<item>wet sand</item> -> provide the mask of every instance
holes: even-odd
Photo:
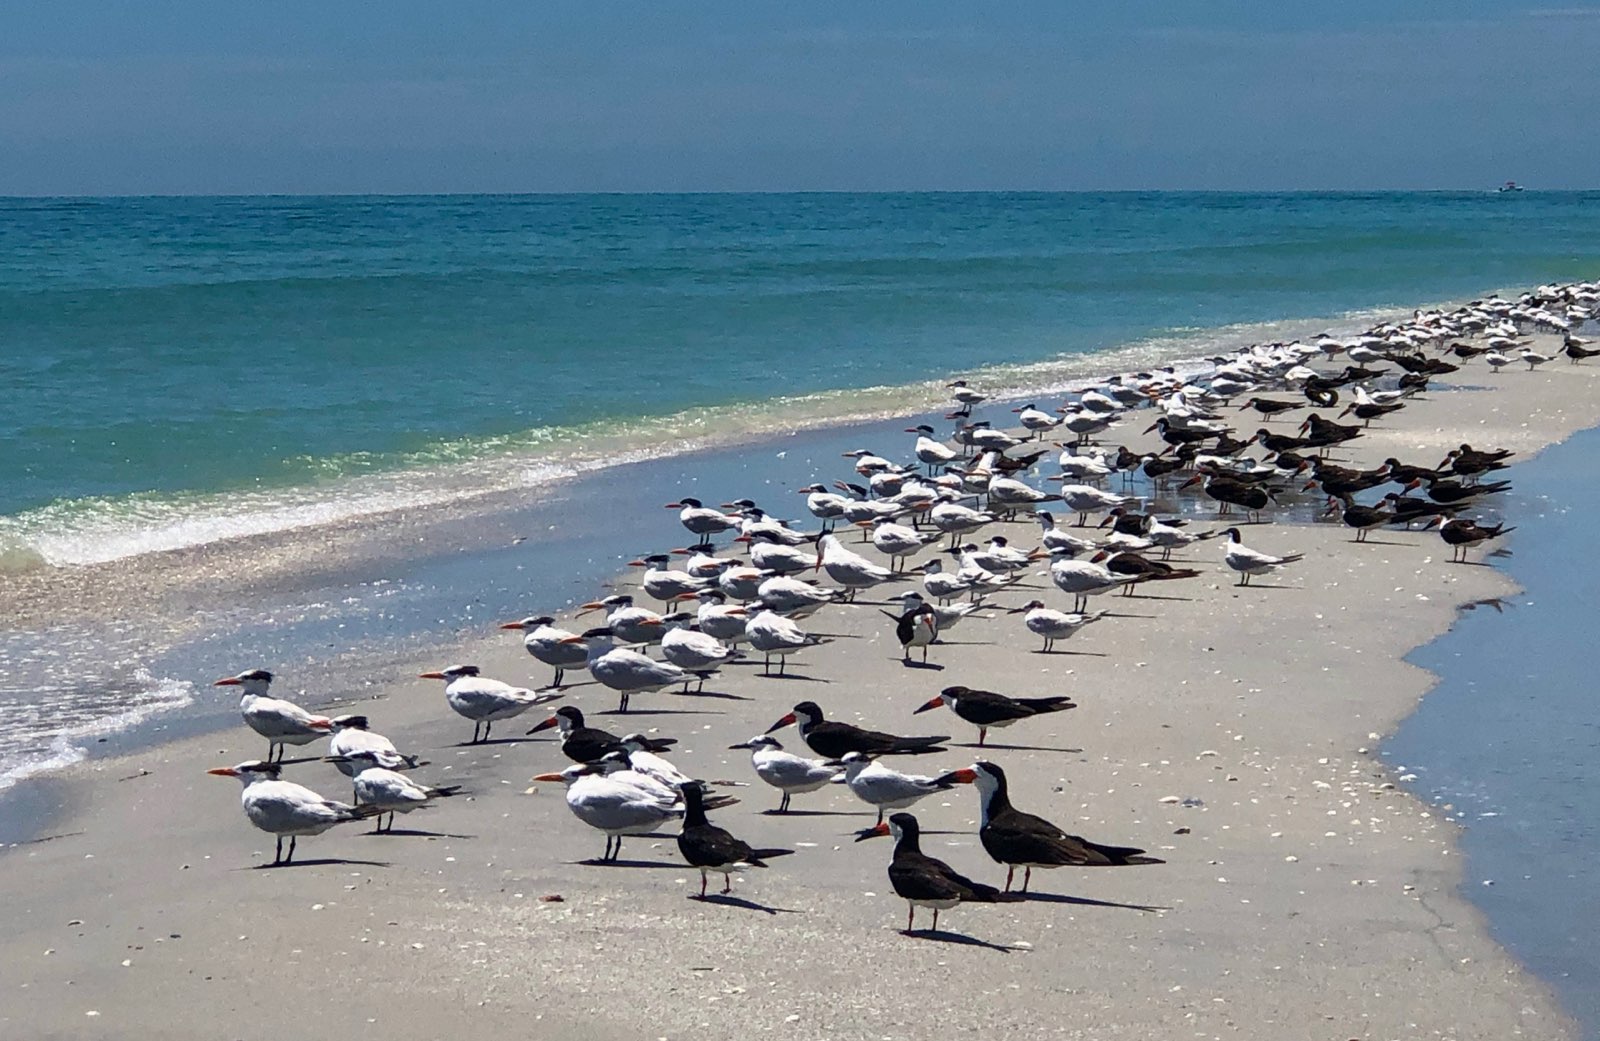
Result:
[[[273,845],[239,814],[237,784],[203,772],[262,754],[260,738],[242,728],[78,766],[64,774],[69,810],[50,838],[0,853],[0,879],[12,897],[0,949],[10,999],[0,1009],[0,1034],[21,1037],[440,1037],[501,1031],[527,1037],[932,1037],[1010,1033],[1028,1037],[1569,1037],[1571,1028],[1545,990],[1489,941],[1477,912],[1461,898],[1455,826],[1397,787],[1370,751],[1416,705],[1432,678],[1400,657],[1449,627],[1459,605],[1512,590],[1494,567],[1453,565],[1435,533],[1378,532],[1362,546],[1339,524],[1248,526],[1246,544],[1271,552],[1304,551],[1305,561],[1248,589],[1236,588],[1214,540],[1184,553],[1204,575],[1094,602],[1116,613],[1045,656],[1015,615],[967,620],[931,651],[929,670],[902,667],[889,623],[872,603],[826,611],[803,625],[842,638],[796,657],[791,680],[739,665],[708,686],[729,697],[637,696],[629,718],[613,717],[614,693],[581,685],[567,695],[604,727],[678,736],[677,763],[697,776],[755,781],[743,752],[726,751],[808,698],[839,718],[905,733],[942,733],[967,746],[977,734],[947,712],[910,714],[941,687],[959,682],[1022,696],[1071,693],[1081,707],[991,735],[1018,804],[1097,841],[1144,846],[1166,865],[1038,872],[1028,902],[967,906],[942,914],[940,935],[903,937],[905,906],[887,886],[888,843],[851,841],[875,816],[841,788],[797,797],[791,818],[766,815],[778,796],[757,782],[712,819],[757,845],[789,846],[798,852],[737,880],[734,900],[688,901],[697,881],[669,837],[626,840],[622,866],[589,866],[604,840],[569,814],[557,785],[529,785],[531,775],[566,765],[554,741],[532,739],[461,748],[472,727],[446,710],[437,681],[406,682],[362,706],[377,728],[433,760],[422,776],[473,792],[403,821],[393,837],[366,836],[356,824],[301,843],[297,867],[260,870]],[[1599,368],[1557,364],[1537,373],[1465,370],[1460,389],[1430,395],[1342,454],[1368,466],[1391,454],[1429,464],[1461,440],[1531,452],[1600,421]],[[985,882],[1005,877],[976,842],[977,795],[964,787],[919,803],[926,850]],[[489,675],[538,684],[549,676],[507,633],[461,649]],[[349,792],[333,768],[310,764],[289,774],[332,796]],[[914,763],[930,770],[968,765],[978,752],[958,747]],[[1006,526],[1019,544],[1033,545],[1033,527]],[[682,534],[662,516],[663,547]],[[1037,589],[992,598],[1009,607]]]

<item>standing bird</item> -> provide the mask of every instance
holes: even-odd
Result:
[[[864,729],[845,723],[824,720],[822,709],[813,702],[804,701],[768,728],[767,733],[798,723],[802,738],[814,752],[831,760],[841,759],[850,752],[862,752],[874,755],[905,754],[923,754],[947,751],[939,744],[949,740],[948,736],[922,737],[902,737]]]
[[[358,807],[324,798],[309,788],[280,779],[281,767],[278,763],[251,760],[232,767],[213,768],[206,772],[211,775],[237,777],[243,782],[242,804],[246,818],[259,829],[277,837],[274,867],[291,863],[299,835],[320,835],[337,824],[376,816],[380,811],[375,807]],[[283,841],[286,836],[290,840],[286,856]]]
[[[764,655],[763,675],[771,675],[770,665],[773,657],[777,655],[779,662],[778,676],[785,675],[788,656],[801,650],[830,642],[832,639],[806,633],[792,620],[770,610],[763,610],[746,622],[746,636],[753,650]]]
[[[1062,591],[1074,596],[1074,612],[1081,612],[1086,609],[1089,596],[1102,594],[1138,581],[1140,576],[1115,574],[1100,564],[1087,561],[1064,559],[1058,556],[1051,564],[1048,573],[1053,583]]]
[[[906,432],[918,435],[914,448],[915,457],[927,468],[927,472],[931,475],[935,473],[937,469],[954,461],[959,454],[953,449],[934,439],[934,428],[927,425],[921,425],[913,428],[907,428]]]
[[[392,769],[410,769],[422,764],[417,756],[400,754],[390,739],[369,729],[369,719],[363,715],[348,714],[332,718],[332,735],[328,748],[328,758],[334,762],[341,773],[353,779],[359,770],[347,757],[362,751],[371,751],[392,757]]]
[[[940,629],[939,619],[935,608],[924,601],[918,596],[916,600],[908,600],[902,614],[898,616],[883,612],[896,622],[896,636],[903,653],[902,662],[909,665],[911,661],[910,653],[913,648],[921,648],[921,662],[927,664],[928,646],[937,639]]]
[[[873,562],[848,549],[832,534],[822,534],[818,540],[818,551],[814,569],[825,570],[831,579],[847,590],[851,600],[859,590],[871,587],[893,578],[893,571]]]
[[[620,693],[619,712],[626,713],[633,694],[659,691],[679,683],[686,683],[697,677],[703,680],[712,674],[708,671],[683,669],[669,661],[656,661],[637,651],[616,646],[614,630],[609,627],[596,627],[572,639],[585,641],[588,649],[588,667],[592,676],[603,685]]]
[[[568,641],[574,634],[567,630],[555,627],[553,616],[529,616],[519,621],[500,624],[500,629],[524,632],[523,642],[526,651],[537,660],[554,668],[555,672],[551,685],[559,688],[562,684],[566,670],[586,667],[587,651],[581,641],[575,643]]]
[[[722,664],[743,656],[728,648],[722,641],[695,628],[684,627],[669,630],[663,637],[661,644],[662,656],[670,663],[699,678],[698,691],[703,689],[705,679],[718,670]]]
[[[459,785],[434,787],[421,784],[398,772],[395,767],[404,764],[400,757],[368,749],[326,758],[342,767],[347,764],[355,768],[354,789],[356,805],[375,807],[378,811],[374,832],[393,831],[395,813],[408,813],[428,804],[433,800],[457,795],[463,788]],[[383,826],[383,812],[389,815],[388,829]]]
[[[766,868],[765,861],[794,853],[789,849],[775,848],[757,849],[736,838],[727,831],[710,823],[705,814],[703,782],[693,781],[679,786],[685,804],[683,828],[677,840],[680,851],[691,867],[698,868],[702,878],[701,899],[705,899],[708,872],[715,871],[724,874],[723,894],[731,893],[732,874],[747,867]]]
[[[529,730],[526,734],[530,735],[558,726],[562,739],[561,753],[578,763],[593,762],[614,751],[628,750],[624,740],[607,731],[587,726],[583,715],[577,707],[568,705],[555,710],[554,714]],[[650,751],[662,751],[677,741],[672,738],[650,739]]]
[[[604,777],[605,767],[597,762],[571,765],[559,773],[542,773],[532,779],[537,782],[563,783],[566,787],[565,796],[568,807],[579,820],[606,834],[606,844],[600,862],[615,862],[620,854],[621,841],[624,836],[650,834],[681,813],[676,807],[677,800],[633,784]]]
[[[1007,728],[1019,720],[1075,708],[1076,704],[1067,696],[1015,699],[998,693],[958,685],[945,688],[940,694],[914,710],[915,714],[945,706],[950,708],[957,716],[979,729],[979,747],[984,745],[988,728]]]
[[[752,767],[759,778],[782,793],[779,807],[772,813],[788,813],[792,795],[815,791],[831,783],[842,776],[842,768],[834,763],[797,756],[784,750],[780,742],[772,736],[764,734],[739,744],[730,746],[730,750],[750,749]]]
[[[1018,608],[1012,609],[1007,613],[1024,615],[1024,623],[1029,630],[1044,639],[1043,653],[1052,653],[1057,641],[1069,638],[1086,625],[1104,618],[1110,612],[1102,611],[1091,614],[1077,612],[1068,613],[1046,607],[1042,600],[1033,600]]]
[[[1157,858],[1145,856],[1143,849],[1103,845],[1069,834],[1042,818],[1016,810],[1009,801],[1006,777],[1002,769],[991,762],[979,761],[969,768],[955,771],[942,778],[953,783],[972,783],[978,788],[981,808],[980,841],[993,860],[1009,868],[1004,891],[1010,891],[1016,865],[1026,868],[1022,891],[1026,893],[1033,868],[1054,868],[1062,866],[1125,866],[1164,863]]]
[[[921,532],[895,522],[888,518],[880,518],[870,523],[874,547],[891,559],[891,570],[897,572],[904,570],[906,558],[941,538],[940,534]]]
[[[692,534],[698,536],[697,547],[709,546],[714,535],[740,528],[742,521],[741,517],[724,513],[719,510],[708,508],[697,498],[684,497],[680,501],[667,504],[665,508],[679,510],[680,523]]]
[[[470,743],[474,744],[488,740],[493,722],[517,716],[531,708],[561,698],[560,693],[536,693],[528,689],[515,687],[497,680],[481,677],[478,666],[461,664],[443,670],[420,674],[418,678],[446,680],[445,695],[449,707],[461,716],[474,722],[474,733]]]
[[[1440,522],[1440,534],[1444,541],[1452,547],[1452,562],[1465,562],[1468,550],[1477,546],[1486,541],[1514,531],[1515,527],[1507,527],[1503,522],[1492,526],[1483,526],[1474,521],[1463,518],[1452,519],[1446,521],[1441,517],[1435,519],[1435,523]]]
[[[920,799],[936,792],[949,790],[953,784],[930,775],[916,775],[895,771],[861,752],[849,752],[838,761],[845,768],[845,782],[853,794],[878,810],[878,823],[882,823],[886,809],[907,809]]]
[[[1286,565],[1303,559],[1304,554],[1298,553],[1281,556],[1275,556],[1244,546],[1241,541],[1241,533],[1237,527],[1230,527],[1221,532],[1230,538],[1225,547],[1224,562],[1231,569],[1240,574],[1239,585],[1249,585],[1252,578],[1273,572]]]
[[[268,692],[274,674],[264,669],[254,669],[215,681],[214,686],[241,686],[240,709],[245,723],[269,741],[268,762],[282,759],[286,745],[303,746],[330,734],[333,720],[325,716],[313,714],[290,701],[269,697]]]
[[[907,813],[898,813],[858,836],[857,841],[881,835],[893,835],[895,846],[888,874],[895,893],[908,901],[907,935],[912,934],[916,907],[933,909],[932,932],[937,931],[939,913],[963,902],[997,902],[1001,895],[994,887],[968,879],[956,872],[946,863],[923,853],[920,849],[920,828],[916,817]]]

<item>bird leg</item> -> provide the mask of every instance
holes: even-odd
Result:
[[[1022,892],[1026,893],[1028,890],[1028,886],[1031,879],[1031,866],[1027,866],[1025,869],[1025,873],[1024,882],[1022,886]]]
[[[290,836],[289,850],[287,855],[282,863],[287,864],[291,862],[295,852],[297,843],[297,836]]]
[[[936,906],[933,911],[932,932],[938,932],[938,924],[939,910]]]
[[[908,901],[908,921],[905,933],[909,934],[913,931],[914,923],[915,905]]]
[[[791,795],[787,792],[783,792],[781,800],[777,812],[782,813],[786,813],[790,803]]]
[[[699,898],[704,899],[706,895],[707,879],[707,874],[705,869],[701,869],[702,885]]]
[[[1014,865],[1012,866],[1008,866],[1008,873],[1005,885],[1004,892],[1010,892],[1014,874]]]
[[[723,895],[731,893],[731,872],[725,874],[725,882],[724,889],[721,891]]]
[[[483,739],[484,743],[488,741],[490,737],[490,733],[492,729],[492,720],[486,720],[484,724]]]
[[[987,731],[987,727],[980,727],[980,734],[979,745],[980,747],[984,746]]]
[[[282,862],[282,847],[283,845],[282,836],[278,836],[275,851],[275,858],[273,864],[275,867]]]

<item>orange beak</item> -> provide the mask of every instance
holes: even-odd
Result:
[[[975,783],[977,775],[976,769],[968,768],[962,768],[942,775],[939,780],[945,782],[967,784]]]
[[[939,697],[935,697],[915,710],[912,714],[918,714],[922,712],[938,708],[943,705],[943,700]]]
[[[220,767],[210,769],[206,771],[210,775],[234,777],[238,777],[238,771],[231,767]]]
[[[860,833],[859,833],[855,841],[862,841],[872,838],[886,836],[891,834],[889,826],[887,822],[882,822]]]
[[[584,614],[588,613],[592,611],[604,609],[606,605],[598,601],[592,601],[580,605],[581,609],[577,615],[581,617]]]
[[[558,717],[552,716],[531,728],[527,733],[532,734],[558,726]],[[555,779],[559,779],[559,775],[553,775]]]
[[[520,631],[523,627],[521,622],[508,622],[500,624],[498,628],[505,630],[516,630]]]
[[[766,734],[771,732],[796,723],[796,718],[795,714],[791,712],[780,719],[767,729]]]
[[[564,782],[565,778],[559,773],[543,773],[530,778],[535,782]]]
[[[231,686],[242,685],[242,681],[233,677],[225,677],[214,682],[213,686]]]
[[[448,678],[441,672],[436,671],[419,674],[419,678],[442,680]]]

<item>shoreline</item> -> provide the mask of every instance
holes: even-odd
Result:
[[[1415,709],[1435,677],[1400,658],[1451,628],[1460,603],[1508,591],[1509,579],[1490,568],[1446,568],[1437,536],[1394,533],[1395,545],[1351,546],[1342,525],[1267,524],[1247,529],[1251,546],[1309,554],[1271,593],[1231,589],[1209,542],[1186,554],[1205,570],[1191,601],[1110,598],[1099,606],[1142,615],[1073,639],[1090,656],[1021,654],[1014,619],[992,620],[936,651],[937,677],[901,669],[875,610],[856,610],[824,627],[856,637],[800,658],[801,671],[834,683],[788,684],[727,671],[726,689],[757,700],[710,703],[722,716],[649,714],[701,710],[699,700],[651,696],[626,725],[686,736],[678,760],[711,777],[748,775],[742,756],[720,750],[742,723],[757,731],[800,696],[888,729],[972,734],[946,713],[910,721],[909,707],[945,682],[975,682],[1016,693],[1043,682],[1073,690],[1082,707],[1027,730],[1025,743],[1080,752],[1007,753],[1020,801],[1101,841],[1130,840],[1169,860],[1165,867],[1046,875],[1040,888],[1086,894],[1075,903],[958,908],[950,927],[986,942],[1032,946],[961,957],[963,994],[884,991],[870,967],[892,957],[909,974],[936,973],[966,947],[911,943],[889,930],[902,907],[886,895],[883,845],[848,841],[859,819],[757,817],[770,793],[754,787],[718,819],[752,841],[816,842],[737,891],[775,914],[683,902],[687,872],[669,843],[633,839],[629,855],[670,865],[666,871],[617,871],[570,865],[598,837],[573,821],[554,791],[516,799],[530,774],[557,766],[554,744],[541,740],[465,749],[433,683],[402,683],[369,709],[404,746],[427,748],[441,779],[470,783],[473,801],[434,810],[435,838],[378,840],[336,833],[308,842],[316,858],[368,858],[376,844],[391,861],[241,875],[263,845],[238,817],[237,793],[199,771],[260,752],[241,728],[75,765],[57,776],[81,803],[70,823],[84,833],[0,854],[11,891],[38,895],[0,947],[34,992],[26,1008],[0,1014],[33,1037],[91,1022],[115,1035],[147,1027],[146,962],[167,999],[206,1001],[209,983],[231,980],[228,1009],[245,1023],[273,1004],[238,959],[265,956],[298,966],[333,1003],[324,1029],[366,1031],[372,1018],[423,1037],[468,1009],[487,1025],[583,1023],[589,1037],[688,1032],[704,1020],[765,1030],[798,1015],[797,1035],[880,1036],[883,1014],[913,1037],[983,1001],[987,1023],[1038,1035],[1044,1010],[1092,1024],[1084,1036],[1150,1036],[1180,1017],[1199,1031],[1277,1038],[1319,1020],[1340,1036],[1570,1036],[1550,993],[1489,940],[1481,914],[1462,897],[1456,826],[1400,790],[1372,747]],[[1412,429],[1416,415],[1473,418],[1472,440],[1530,451],[1600,423],[1589,374],[1565,369],[1504,376],[1500,394],[1457,388],[1354,447],[1417,456],[1460,441],[1459,428]],[[929,850],[981,878],[994,874],[969,834],[976,803],[961,788],[916,810],[952,832]],[[546,678],[513,642],[482,639],[486,675]],[[663,987],[640,994],[637,1010],[593,1002],[651,969]],[[159,920],[179,935],[121,964],[110,956]],[[826,791],[801,804],[859,813],[848,797]],[[201,946],[222,954],[215,977],[192,977]],[[587,710],[611,708],[611,698],[584,687],[568,696]],[[352,971],[370,988],[356,1000],[332,1001]],[[1027,973],[1039,1005],[1011,1000],[1017,971]],[[939,766],[962,766],[972,750],[954,747]],[[137,879],[141,908],[116,900]],[[801,979],[774,969],[803,962],[813,969]],[[237,932],[251,936],[247,950],[226,950]],[[143,845],[133,823],[164,841]],[[114,855],[117,879],[97,870]]]

